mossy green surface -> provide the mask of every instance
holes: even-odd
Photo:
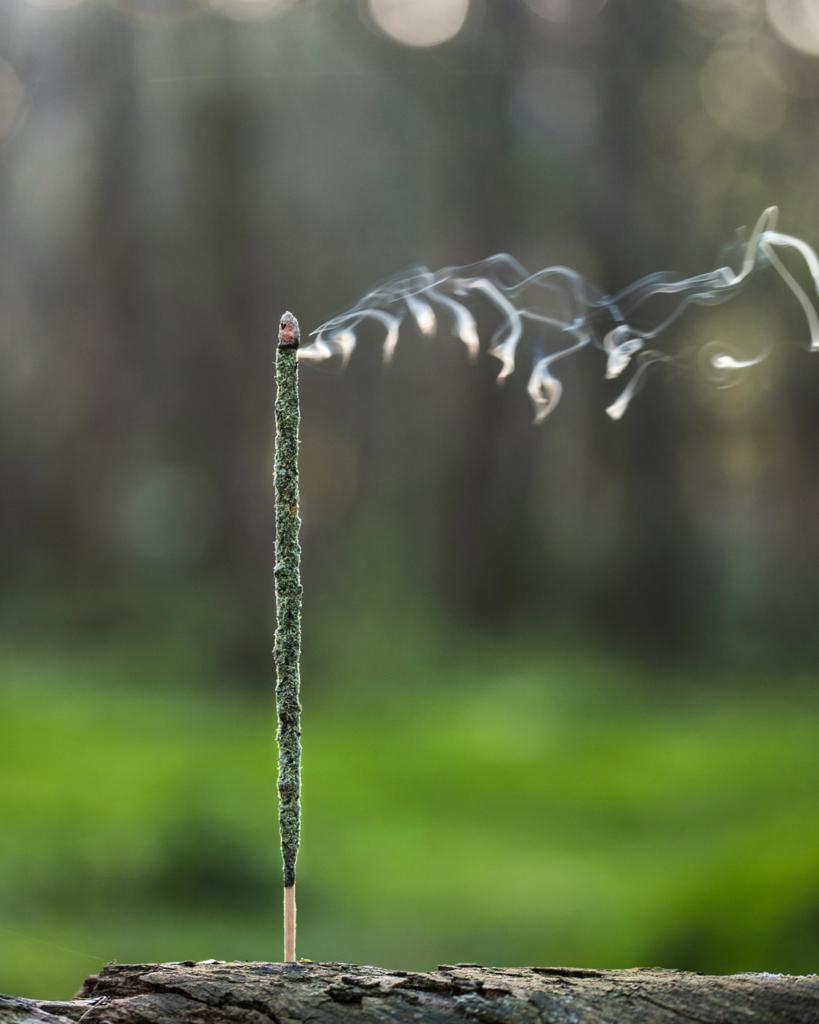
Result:
[[[278,768],[279,820],[285,886],[293,886],[295,880],[300,834],[301,745],[300,739],[299,664],[301,645],[301,610],[299,485],[298,472],[299,430],[298,362],[296,348],[278,348],[276,358],[276,398],[275,407],[276,441],[274,467],[275,518],[275,567],[276,625],[274,651],[278,724],[277,738],[279,751]]]

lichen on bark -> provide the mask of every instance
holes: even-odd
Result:
[[[294,885],[300,836],[301,737],[299,692],[300,686],[299,664],[301,644],[301,614],[302,588],[300,574],[298,453],[300,412],[299,408],[297,351],[295,347],[279,347],[276,356],[276,391],[275,412],[276,434],[274,467],[275,519],[275,555],[274,578],[276,602],[276,625],[274,651],[277,715],[279,822],[285,888]]]

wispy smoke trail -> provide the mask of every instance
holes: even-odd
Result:
[[[617,398],[605,410],[612,419],[621,419],[641,385],[648,367],[657,362],[674,362],[677,357],[650,346],[691,306],[716,305],[734,296],[755,272],[768,265],[779,275],[798,301],[806,317],[812,351],[819,351],[819,316],[811,299],[779,257],[778,249],[794,249],[802,257],[819,296],[819,258],[806,241],[775,231],[778,209],[770,206],[759,218],[745,245],[738,270],[726,265],[685,279],[664,271],[646,276],[616,294],[608,296],[570,268],[555,265],[532,274],[509,254],[499,254],[474,264],[432,271],[419,266],[371,290],[348,310],[326,321],[311,333],[315,340],[299,352],[299,358],[312,363],[336,357],[346,366],[357,344],[357,329],[363,322],[375,320],[384,328],[383,355],[388,362],[393,357],[404,317],[409,316],[423,335],[433,335],[442,324],[463,342],[473,360],[481,351],[477,323],[467,304],[474,296],[482,296],[499,314],[499,324],[486,344],[488,352],[500,360],[499,380],[513,373],[523,338],[533,336],[539,347],[526,387],[534,405],[536,422],[541,422],[559,403],[563,385],[552,369],[558,361],[587,347],[599,350],[604,360],[602,372],[606,379],[618,379],[630,368],[630,376]],[[752,358],[740,358],[718,349],[709,353],[709,363],[717,378],[757,365],[768,355],[766,351]],[[647,303],[662,296],[668,308],[648,327],[636,327],[633,320],[648,317]],[[560,343],[545,355],[541,353],[550,338]],[[599,327],[601,312],[609,318],[605,331]]]

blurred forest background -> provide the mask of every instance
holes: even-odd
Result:
[[[278,958],[280,883],[274,784],[272,633],[272,354],[278,314],[291,307],[307,331],[407,265],[461,264],[507,250],[533,269],[564,262],[612,292],[653,270],[699,273],[736,256],[735,232],[777,202],[783,229],[819,246],[819,10],[811,0],[152,0],[6,0],[0,7],[0,766],[0,991],[60,997],[106,960]],[[537,429],[520,373],[498,389],[490,357],[471,367],[458,341],[403,335],[393,366],[382,368],[376,331],[343,373],[303,367],[303,458],[305,819],[300,867],[300,954],[418,968],[452,961],[813,971],[819,954],[819,730],[817,680],[819,361],[808,354],[805,317],[782,282],[765,273],[728,305],[688,313],[670,334],[671,347],[720,340],[752,355],[770,343],[772,358],[732,389],[657,367],[622,423],[608,420],[599,357],[566,362],[562,405]]]

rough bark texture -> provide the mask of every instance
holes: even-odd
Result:
[[[381,1024],[397,1022],[511,1024],[694,1024],[815,1024],[819,1019],[819,979],[816,975],[801,977],[766,974],[746,974],[712,977],[656,969],[607,971],[561,968],[494,969],[471,965],[442,966],[435,972],[416,973],[334,963],[228,963],[208,961],[145,965],[111,965],[87,980],[77,998],[70,1002],[48,1002],[0,997],[0,1024],[163,1024],[170,1021],[192,1024],[331,1024],[342,1021]]]

